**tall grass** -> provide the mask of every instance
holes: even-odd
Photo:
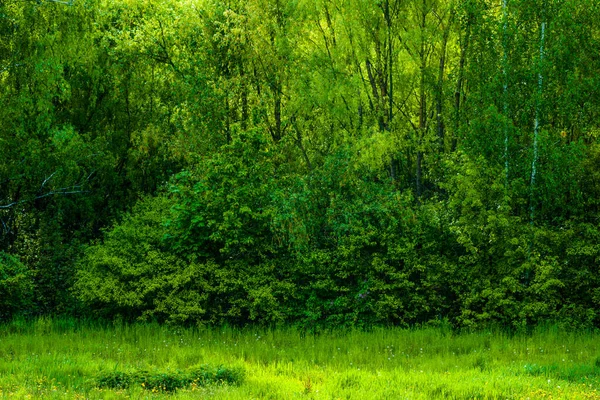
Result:
[[[462,334],[456,334],[446,329],[375,329],[371,331],[339,331],[311,335],[292,329],[244,329],[221,328],[187,329],[149,324],[103,324],[91,321],[43,318],[30,322],[19,320],[0,326],[0,398],[82,398],[99,399],[152,398],[279,399],[307,398],[328,399],[600,399],[600,335],[592,332],[567,333],[551,328],[539,329],[529,334],[511,335],[499,331]],[[121,373],[130,376],[175,376],[207,365],[245,371],[245,379],[238,384],[217,381],[194,384],[192,379],[175,391],[149,390],[138,380],[124,389],[111,389],[99,384],[99,379]]]

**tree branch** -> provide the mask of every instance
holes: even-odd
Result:
[[[87,193],[90,191],[84,190],[79,190],[79,185],[75,185],[75,186],[64,188],[59,189],[55,191],[51,191],[31,198],[13,202],[4,205],[0,205],[0,209],[8,209],[17,205],[30,202],[47,197],[55,195],[63,195],[83,193]]]

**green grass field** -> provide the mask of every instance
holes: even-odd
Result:
[[[40,320],[30,323],[18,321],[0,326],[0,398],[151,399],[155,398],[268,399],[600,399],[600,335],[591,333],[562,333],[553,329],[541,329],[533,334],[511,336],[499,333],[454,334],[447,330],[437,329],[404,330],[398,329],[376,329],[370,332],[335,332],[312,335],[290,330],[181,329],[150,324],[103,326],[69,320]]]

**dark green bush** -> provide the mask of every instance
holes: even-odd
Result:
[[[106,374],[101,374],[96,380],[96,385],[101,388],[120,389],[125,389],[131,386],[134,381],[132,374],[121,372],[113,372]]]
[[[212,158],[208,158],[175,179],[170,194],[142,200],[122,222],[105,232],[104,240],[90,247],[78,265],[76,292],[80,299],[103,315],[191,324],[291,324],[308,329],[348,326],[438,324],[448,321],[456,327],[481,328],[494,324],[521,330],[545,321],[560,321],[569,327],[589,327],[597,325],[600,300],[597,270],[599,231],[595,224],[569,220],[555,224],[533,223],[516,210],[523,206],[523,199],[511,197],[500,168],[457,151],[440,162],[441,177],[437,180],[442,195],[416,200],[410,191],[402,191],[369,170],[354,164],[351,149],[342,149],[325,158],[323,165],[302,173],[290,170],[284,161],[257,132],[251,132],[235,138]]]
[[[123,372],[117,371],[100,374],[96,379],[96,386],[100,388],[119,389],[126,389],[134,385],[140,386],[147,390],[154,390],[168,392],[172,392],[192,385],[201,386],[205,386],[211,384],[217,384],[238,385],[242,383],[244,378],[244,371],[239,368],[231,368],[223,366],[218,366],[202,365],[185,371],[165,372],[134,371],[130,372]]]
[[[173,203],[167,197],[156,197],[142,200],[123,221],[107,231],[102,242],[89,247],[78,264],[74,291],[81,300],[104,316],[113,317],[118,315],[128,320],[149,317],[165,320],[172,314],[177,318],[177,314],[170,311],[174,303],[186,301],[186,309],[178,309],[179,313],[187,317],[191,315],[201,315],[204,311],[194,303],[196,292],[190,294],[184,286],[193,276],[192,269],[196,267],[163,250],[161,240],[165,232],[163,225],[164,218]],[[173,300],[174,295],[178,300]]]
[[[268,179],[273,176],[271,156],[262,150],[260,140],[253,136],[234,141],[221,155],[202,164],[193,172],[181,174],[178,178],[171,199],[165,196],[145,199],[138,204],[126,218],[106,232],[103,241],[89,247],[79,263],[75,291],[80,299],[104,316],[120,315],[127,319],[153,319],[177,323],[229,323],[242,324],[251,321],[267,323],[280,322],[286,318],[282,309],[283,299],[292,292],[292,285],[281,273],[277,246],[272,239],[269,224],[271,218]]]
[[[11,320],[15,315],[29,311],[32,305],[33,284],[30,273],[26,267],[15,257],[4,252],[0,252],[0,320]]]

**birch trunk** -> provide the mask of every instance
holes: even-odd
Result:
[[[533,224],[535,211],[534,194],[535,182],[537,170],[538,152],[538,139],[540,123],[540,107],[543,85],[542,62],[543,62],[544,54],[545,26],[546,24],[544,20],[541,24],[541,32],[539,56],[538,79],[538,91],[536,101],[533,144],[533,153],[530,188],[530,223]]]

